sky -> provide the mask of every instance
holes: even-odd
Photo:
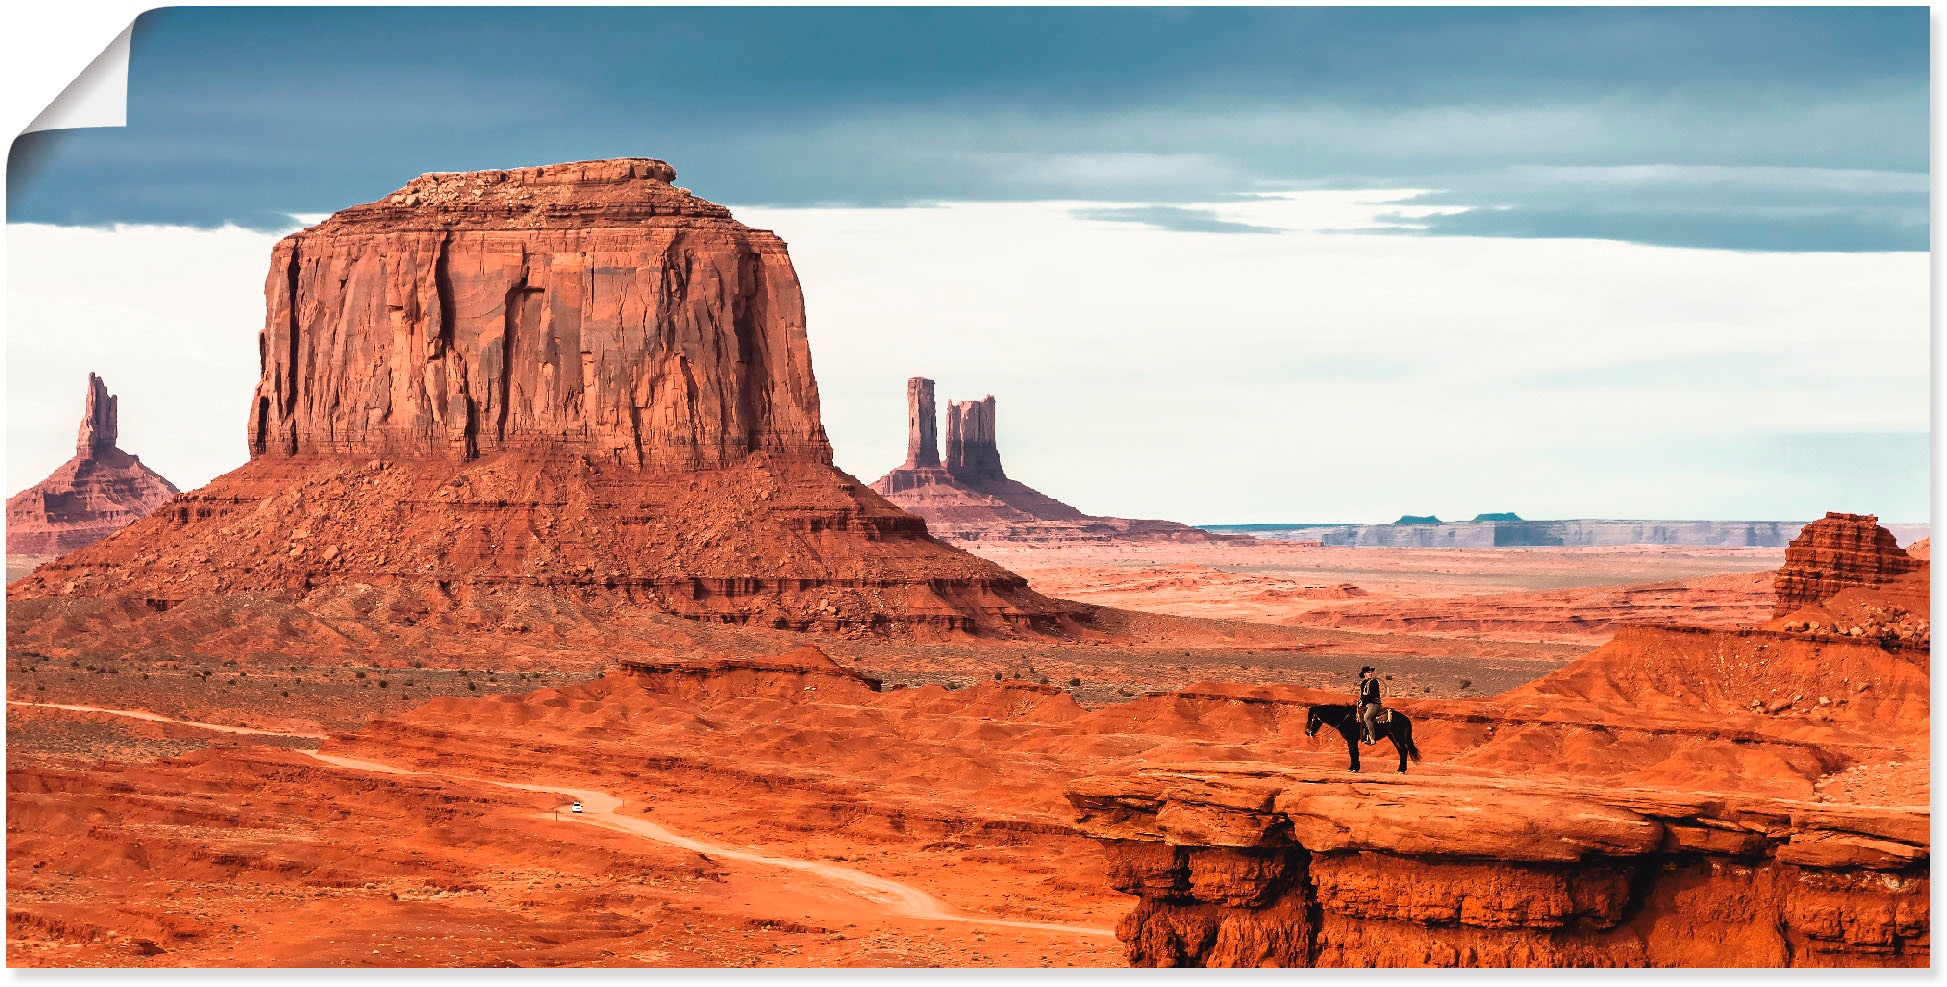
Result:
[[[785,238],[804,283],[816,371],[839,466],[869,481],[903,458],[904,378],[934,376],[945,400],[995,394],[1008,472],[1089,512],[1201,522],[1386,521],[1403,514],[1804,520],[1830,508],[1926,521],[1929,495],[1928,26],[1926,8],[1466,9],[173,9],[143,15],[131,47],[129,127],[42,132],[16,140],[8,163],[8,491],[30,485],[70,454],[85,372],[100,371],[123,398],[123,445],[187,488],[239,464],[270,243],[341,206],[377,199],[419,173],[627,155],[669,159],[681,184]]]

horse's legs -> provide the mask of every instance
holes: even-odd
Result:
[[[1389,736],[1399,755],[1399,773],[1406,773],[1408,757],[1407,752],[1411,742],[1403,738],[1397,724],[1393,724],[1395,728],[1389,731]]]
[[[1347,743],[1350,764],[1349,771],[1360,772],[1360,752],[1358,748],[1360,739],[1357,726],[1351,731],[1342,733]]]

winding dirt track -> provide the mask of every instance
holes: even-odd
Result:
[[[549,785],[525,784],[401,768],[381,763],[323,754],[313,748],[299,752],[340,769],[399,775],[415,775],[523,791],[557,794],[582,802],[584,811],[577,814],[562,805],[558,821],[597,826],[718,858],[805,872],[841,886],[901,917],[1112,937],[1113,930],[1073,925],[981,917],[958,913],[943,901],[919,889],[855,869],[813,860],[776,856],[722,845],[683,835],[646,820],[619,813],[622,800],[606,792]],[[9,700],[7,704],[116,715],[152,722],[168,723],[229,733],[325,740],[325,735],[274,731],[175,719],[144,711]]]
[[[9,699],[7,705],[58,709],[70,711],[102,713],[152,722],[173,724],[236,734],[323,740],[327,735],[267,730],[195,721],[180,720],[141,710],[124,710],[78,705],[32,702]]]

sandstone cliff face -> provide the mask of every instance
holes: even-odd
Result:
[[[949,402],[947,425],[947,470],[964,484],[977,486],[987,481],[1001,481],[1006,479],[998,450],[995,420],[995,398],[989,395],[978,401]]]
[[[1235,763],[1151,768],[1130,775],[1079,779],[1067,789],[1082,830],[1104,841],[1112,884],[1140,900],[1118,928],[1132,964],[1151,966],[1926,966],[1929,960],[1929,816],[1925,807],[1864,811],[1777,800],[1451,777],[1359,779],[1261,764]]]
[[[102,379],[90,373],[84,403],[84,412],[77,437],[76,455],[36,485],[10,498],[7,504],[7,550],[9,555],[56,556],[89,545],[144,517],[179,492],[173,484],[118,447],[118,399],[109,393]]]
[[[1247,540],[1247,536],[1218,535],[1175,522],[1090,516],[1005,475],[997,443],[995,399],[991,394],[978,401],[949,402],[946,414],[946,447],[944,467],[933,453],[934,381],[916,376],[908,381],[908,461],[871,484],[872,489],[900,507],[926,520],[930,533],[955,543],[1147,541],[1164,540],[1186,541]]]
[[[782,241],[671,185],[674,169],[651,159],[621,159],[502,171],[425,175],[379,202],[352,207],[277,244],[266,284],[267,318],[258,342],[262,373],[249,415],[250,462],[120,536],[12,586],[13,598],[131,596],[160,611],[239,594],[264,594],[361,620],[491,625],[504,620],[506,596],[563,620],[605,622],[636,606],[708,621],[851,631],[1057,630],[1087,611],[1033,594],[1019,576],[931,539],[921,523],[830,466],[797,281]]]
[[[1876,516],[1828,512],[1825,517],[1806,526],[1787,548],[1786,559],[1776,578],[1777,603],[1775,613],[1778,617],[1831,598],[1847,588],[1880,586],[1904,575],[1925,570],[1928,564],[1900,549],[1893,535],[1878,523]]]
[[[909,435],[907,457],[903,469],[921,469],[941,466],[937,440],[934,382],[921,376],[908,379]]]
[[[266,284],[267,316],[259,341],[261,376],[250,413],[249,440],[254,457],[328,453],[465,459],[492,452],[583,453],[607,463],[692,469],[728,465],[758,450],[793,460],[828,463],[832,455],[819,416],[799,286],[781,239],[734,222],[727,210],[673,186],[674,169],[651,159],[618,159],[503,171],[424,175],[379,202],[352,207],[277,244]]]

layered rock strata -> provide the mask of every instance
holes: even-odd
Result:
[[[1778,617],[1831,598],[1847,588],[1881,586],[1901,576],[1927,569],[1927,562],[1913,558],[1900,548],[1892,533],[1878,524],[1876,516],[1828,512],[1825,517],[1806,526],[1787,548],[1785,563],[1778,571],[1775,583],[1778,598],[1775,613]]]
[[[1129,775],[1079,779],[1067,788],[1082,830],[1103,842],[1113,885],[1140,900],[1117,929],[1135,966],[1924,966],[1929,962],[1929,812],[1925,806],[1871,810],[1772,799],[1610,788],[1598,790],[1479,777],[1361,778],[1268,765],[1236,764],[1148,768]]]
[[[379,202],[351,207],[276,244],[266,285],[267,318],[258,340],[262,374],[253,399],[248,435],[254,457],[324,453],[465,459],[492,452],[530,450],[545,456],[583,454],[605,463],[690,469],[731,465],[758,451],[797,461],[830,463],[806,336],[802,296],[784,244],[774,233],[744,227],[725,209],[672,185],[674,170],[660,160],[621,159],[499,171],[424,175]]]
[[[57,556],[94,543],[144,517],[180,492],[171,482],[119,447],[118,397],[108,393],[104,380],[90,373],[74,456],[37,484],[7,500],[7,554],[22,556]]]
[[[266,284],[267,316],[258,341],[261,369],[247,427],[252,460],[142,525],[13,587],[15,597],[138,595],[165,609],[201,594],[272,593],[288,598],[372,591],[427,601],[432,612],[465,610],[486,590],[573,599],[578,607],[645,606],[700,619],[800,628],[1055,629],[1086,611],[1033,594],[1019,576],[931,539],[922,524],[830,465],[797,281],[782,241],[673,185],[674,169],[655,159],[619,159],[510,170],[421,176],[379,202],[352,207],[277,244]]]
[[[946,448],[943,466],[937,458],[927,461],[933,435],[934,381],[917,376],[908,381],[908,455],[906,463],[873,482],[872,489],[904,509],[925,519],[933,535],[958,543],[1168,540],[1204,541],[1242,539],[1168,521],[1090,516],[1005,475],[997,440],[995,397],[948,403],[946,414]]]

